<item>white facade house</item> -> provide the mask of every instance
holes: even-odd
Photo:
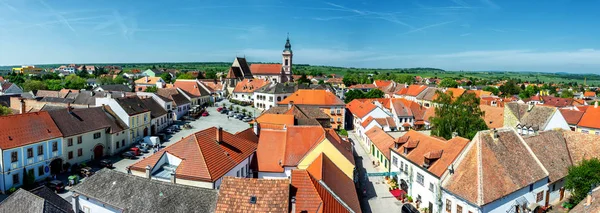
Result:
[[[291,177],[291,174],[292,170],[297,169],[297,167],[284,167],[283,166],[284,170],[283,172],[263,172],[259,171],[258,174],[258,178],[267,179],[287,179]]]
[[[360,100],[356,99],[346,105],[346,107],[352,114],[352,120],[355,130],[359,136],[365,140],[365,132],[370,128],[364,128],[362,124],[368,120],[372,120],[378,118],[384,118],[392,116],[382,108],[366,100]]]
[[[283,100],[295,92],[296,88],[294,84],[287,85],[282,83],[276,83],[272,83],[267,85],[255,91],[253,95],[254,107],[261,110],[267,110],[272,107],[277,106],[277,103]]]
[[[142,139],[146,136],[149,136],[151,132],[151,119],[150,110],[144,107],[145,106],[139,97],[134,96],[132,97],[126,97],[113,99],[111,98],[96,98],[96,106],[101,106],[106,105],[110,107],[115,115],[129,127],[129,139],[130,143],[134,143]]]
[[[174,104],[172,100],[168,98],[160,96],[155,93],[140,92],[136,92],[136,95],[141,98],[146,98],[150,97],[164,109],[167,111],[167,126],[171,125],[173,122],[175,115],[173,107]]]
[[[239,82],[238,82],[233,91],[232,94],[231,98],[234,100],[245,102],[251,102],[255,101],[254,97],[254,92],[259,89],[269,84],[269,82],[263,79],[245,79]]]

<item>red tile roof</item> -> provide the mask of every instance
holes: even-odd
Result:
[[[380,151],[386,158],[388,161],[391,159],[390,154],[389,147],[393,145],[394,143],[394,138],[382,130],[381,128],[377,127],[372,127],[372,128],[366,131],[365,134],[369,139]]]
[[[269,84],[269,82],[263,79],[245,79],[242,81],[238,82],[233,91],[235,93],[252,93],[256,90],[268,84]]]
[[[250,178],[228,177],[224,177],[223,181],[220,187],[218,199],[216,206],[215,212],[219,213],[252,212],[288,213],[290,194],[290,180],[286,179],[260,179]],[[254,196],[256,200],[254,204],[248,201]]]
[[[135,81],[136,84],[149,85],[151,84],[154,85],[162,79],[161,77],[143,77]]]
[[[596,97],[596,92],[591,91],[588,91],[584,92],[584,97]],[[1,78],[0,80],[1,82]]]
[[[4,150],[27,145],[48,140],[62,137],[62,134],[47,111],[42,111],[38,112],[12,115],[0,116],[0,149]]]
[[[373,84],[377,86],[379,88],[383,88],[388,86],[392,84],[394,82],[391,80],[375,80]]]
[[[373,89],[378,87],[373,84],[357,84],[353,85],[351,85],[351,86],[347,88],[351,89]]]
[[[294,125],[294,115],[290,114],[262,114],[255,120],[261,124],[279,124],[283,125],[292,126]]]
[[[495,107],[487,105],[480,105],[480,109],[484,112],[483,118],[485,122],[489,129],[498,128],[499,128],[503,127],[504,121],[504,108],[502,107]]]
[[[287,104],[291,101],[297,105],[304,105],[325,106],[342,106],[346,104],[331,92],[326,90],[316,90],[300,89],[277,104]]]
[[[343,84],[343,78],[330,78],[325,81],[326,83],[337,84]],[[296,80],[295,78],[294,80]]]
[[[428,87],[425,85],[411,85],[405,90],[403,89],[396,93],[396,94],[410,96],[415,96],[415,97],[425,90]]]
[[[320,154],[309,166],[307,170],[311,177],[314,186],[323,201],[323,212],[348,212],[348,208],[357,213],[361,212],[360,203],[359,203],[354,182],[324,154]]]
[[[183,159],[176,170],[177,178],[189,180],[213,182],[220,178],[255,152],[257,144],[253,142],[224,131],[222,131],[222,143],[217,142],[216,137],[218,130],[215,126],[197,132],[187,137],[132,165],[130,169],[144,172],[147,165],[154,165],[159,161],[164,151]]]
[[[208,92],[206,90],[204,94],[202,94],[202,90],[204,89],[199,87],[202,87],[194,80],[176,80],[174,84],[174,87],[176,87],[186,92],[199,97],[205,95],[207,95]]]
[[[560,111],[563,116],[569,125],[577,125],[581,119],[585,112],[586,111],[581,111],[566,109],[560,109]]]
[[[600,107],[591,106],[587,108],[581,119],[577,125],[583,127],[598,129],[600,129],[600,123],[598,120],[600,117]]]
[[[431,164],[427,170],[438,177],[441,177],[448,167],[459,155],[469,142],[469,140],[461,137],[452,138],[451,140],[446,140],[429,136],[413,130],[409,130],[406,134],[396,140],[404,142],[399,144],[397,149],[395,143],[388,147],[397,153],[405,157],[417,165],[423,165],[425,157],[433,157],[440,152],[441,156]],[[406,156],[404,153],[404,147],[412,148],[411,149]]]
[[[364,117],[377,108],[377,106],[373,104],[369,101],[363,101],[356,99],[354,99],[354,100],[347,104],[346,103],[346,108],[353,114],[357,117],[362,119]]]
[[[296,190],[296,207],[295,205],[296,212],[294,213],[299,213],[305,210],[312,213],[323,213],[323,201],[312,182],[311,179],[312,178],[306,170],[292,170],[291,177],[292,191]]]
[[[282,65],[280,64],[251,64],[250,67],[250,69],[253,75],[278,75],[282,73]]]

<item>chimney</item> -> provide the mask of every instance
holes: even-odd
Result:
[[[219,143],[221,143],[223,138],[222,137],[222,127],[218,127],[217,131],[216,132],[216,141]]]
[[[67,103],[67,110],[70,114],[72,111],[70,103]]]
[[[586,206],[590,206],[592,203],[592,199],[593,201],[592,196],[592,194],[593,188],[588,194],[586,198],[585,205]]]
[[[458,133],[456,132],[452,132],[452,138],[456,138],[458,135]]]
[[[494,128],[492,132],[492,135],[493,139],[498,139],[499,135],[498,136],[498,131]]]
[[[598,101],[596,101],[594,105],[594,108],[598,108]]]
[[[289,101],[288,106],[288,110],[292,108],[294,104],[294,102],[293,101]]]
[[[150,165],[147,165],[145,169],[146,169],[146,170],[145,174],[146,178],[150,179],[151,177],[151,169],[152,169]]]
[[[71,205],[72,203],[72,208],[73,212],[80,212],[79,203],[79,194],[75,193],[73,193],[71,197],[72,200]]]
[[[255,134],[255,135],[259,136],[260,130],[259,124],[256,120],[253,126],[253,130]]]
[[[170,175],[171,175],[170,178],[170,182],[172,183],[176,183],[176,176],[175,171],[172,171]]]
[[[528,112],[532,110],[534,106],[534,104],[532,103],[528,105]]]
[[[24,114],[26,111],[26,104],[24,99],[22,97],[20,100],[20,105],[21,109],[20,110],[20,114]]]
[[[149,82],[149,77],[147,76],[145,76],[145,81],[146,83]]]

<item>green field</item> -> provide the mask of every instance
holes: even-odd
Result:
[[[600,75],[592,74],[549,73],[539,72],[513,72],[491,71],[446,71],[441,69],[431,68],[409,68],[387,69],[354,68],[350,67],[316,66],[305,64],[296,64],[293,69],[295,74],[320,75],[336,74],[344,76],[348,73],[364,73],[369,74],[392,73],[403,75],[416,76],[420,76],[424,78],[430,78],[434,77],[441,78],[467,78],[497,80],[508,79],[518,79],[522,81],[533,82],[541,82],[564,83],[575,82],[582,85],[587,78],[587,85],[596,86],[600,86]],[[191,62],[187,63],[137,63],[115,64],[86,64],[98,66],[115,65],[120,66],[127,72],[133,69],[143,70],[154,67],[158,68],[177,69],[183,71],[195,70],[217,72],[227,72],[232,62]],[[56,68],[63,64],[47,64],[45,65],[36,65],[37,67],[46,68]],[[0,70],[10,70],[11,66],[0,67]]]

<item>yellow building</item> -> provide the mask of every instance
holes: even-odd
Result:
[[[355,167],[353,158],[348,158],[343,154],[339,150],[334,143],[340,143],[338,142],[332,142],[326,138],[322,142],[318,144],[315,148],[308,152],[304,157],[298,164],[298,169],[307,169],[312,162],[322,153],[326,155],[331,161],[351,179],[354,180],[354,171]]]
[[[23,67],[12,68],[12,71],[17,73],[28,74],[38,74],[44,70],[41,68],[37,68],[34,66],[21,66]]]

